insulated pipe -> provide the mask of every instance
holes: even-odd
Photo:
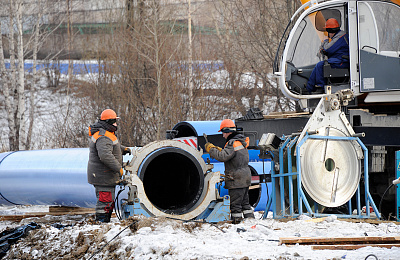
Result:
[[[64,149],[36,150],[0,153],[0,205],[20,204],[25,205],[51,205],[66,206],[95,207],[96,201],[94,189],[87,181],[87,166],[89,154],[89,148],[66,148]],[[162,147],[163,142],[141,148],[131,149],[138,155],[146,153],[144,160],[140,162],[138,174],[144,184],[146,194],[154,205],[161,210],[173,214],[182,214],[187,212],[197,204],[204,195],[204,175],[207,168],[198,151],[190,152],[191,147],[176,141],[183,148],[175,147]],[[126,192],[120,195],[122,198],[127,196]],[[133,157],[124,156],[124,161]]]
[[[94,207],[96,203],[96,199],[94,189],[92,185],[88,184],[86,174],[89,152],[88,148],[67,148],[63,149],[37,150],[0,153],[0,205],[7,205],[17,204],[28,205],[54,205],[67,206]]]

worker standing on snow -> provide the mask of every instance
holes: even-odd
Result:
[[[254,218],[254,213],[252,208],[249,203],[249,187],[251,184],[251,172],[248,165],[249,161],[249,154],[247,148],[249,144],[249,138],[237,132],[236,131],[236,127],[233,121],[229,119],[226,119],[221,122],[219,133],[221,131],[223,136],[227,141],[224,148],[217,147],[211,143],[205,143],[205,150],[209,153],[211,157],[219,161],[224,162],[225,170],[225,188],[228,189],[230,200],[231,219],[234,224],[240,223],[242,219],[242,215],[246,218]]]
[[[89,127],[89,136],[91,137],[89,147],[89,158],[87,170],[88,183],[94,185],[97,199],[95,211],[96,215],[96,221],[105,222],[110,222],[111,215],[113,211],[114,207],[115,187],[118,181],[123,174],[122,163],[122,156],[128,153],[131,154],[131,150],[128,148],[120,144],[115,133],[117,130],[117,119],[119,119],[114,111],[110,109],[106,109],[101,114],[100,120]]]
[[[349,68],[349,44],[348,35],[344,32],[340,30],[340,26],[338,22],[335,18],[329,18],[325,24],[325,28],[328,33],[329,39],[324,40],[321,45],[319,52],[320,54],[328,57],[327,61],[331,66],[333,68]],[[312,92],[316,90],[316,86],[321,87],[323,90],[325,83],[323,69],[325,61],[319,61],[316,65],[311,74],[306,86],[307,91]]]

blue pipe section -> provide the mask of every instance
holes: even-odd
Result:
[[[184,121],[180,122],[173,127],[172,130],[178,130],[178,137],[185,137],[194,136],[199,137],[199,136],[203,137],[204,132],[207,136],[220,135],[222,136],[220,132],[218,132],[222,120],[217,120],[219,121]]]
[[[94,187],[87,183],[87,165],[89,153],[89,148],[66,148],[62,149],[40,150],[10,152],[0,153],[0,205],[20,204],[27,205],[53,205],[87,207],[95,207],[96,201]],[[183,126],[192,131],[194,136],[200,136],[204,133],[211,136],[220,135],[218,131],[221,121],[186,121],[178,123],[175,127]],[[259,150],[249,150],[250,160],[249,166],[252,166],[259,175],[270,173],[272,162],[266,160],[264,163],[258,158]],[[265,210],[266,205],[272,189],[271,183],[260,183],[261,186],[259,199],[255,205],[255,210]],[[207,163],[207,157],[214,165],[214,171],[219,171],[224,174],[224,164],[215,160],[210,158],[208,154],[204,154],[203,158]],[[228,194],[228,192],[221,184],[218,188],[221,196]],[[124,161],[131,160],[132,156],[124,155]],[[126,197],[126,190],[119,197]]]
[[[88,207],[95,207],[96,201],[95,194],[93,186],[87,183],[87,175],[86,175],[89,152],[89,148],[66,148],[62,149],[41,150],[10,152],[0,153],[0,195],[1,193],[0,204],[3,205],[20,204],[25,205],[50,205]],[[266,204],[272,190],[271,183],[261,183],[261,193],[255,207],[257,211],[265,210]],[[248,164],[256,170],[257,174],[270,173],[271,167],[271,161],[266,161],[263,166],[263,161],[253,161]],[[224,173],[224,164],[213,160],[214,170]],[[221,196],[227,195],[228,191],[223,187],[224,183],[216,186]],[[125,155],[124,161],[131,160],[133,156]],[[204,154],[203,158],[206,162],[209,154]],[[126,197],[126,190],[119,197]]]
[[[96,203],[95,191],[92,185],[88,184],[86,175],[89,152],[89,148],[73,148],[69,149],[61,149],[22,151],[3,153],[0,154],[0,192],[2,196],[0,200],[0,204],[7,205],[13,204],[32,205],[56,205],[67,206],[94,207]]]

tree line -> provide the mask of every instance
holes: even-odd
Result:
[[[89,37],[90,49],[82,57],[98,64],[99,71],[83,79],[72,72],[73,59],[69,55],[78,45],[76,40],[79,36],[73,25],[79,23],[73,12],[85,1],[73,0],[66,1],[50,0],[32,1],[10,0],[0,2],[2,12],[0,20],[1,35],[0,40],[0,82],[3,104],[0,108],[7,124],[6,139],[1,139],[1,150],[6,151],[69,147],[87,147],[87,127],[96,120],[103,109],[113,108],[121,118],[118,132],[121,142],[129,146],[140,146],[152,141],[164,139],[165,132],[179,122],[187,120],[219,120],[225,118],[236,118],[244,115],[249,108],[258,107],[265,112],[295,110],[295,104],[283,97],[271,75],[276,51],[283,32],[290,17],[299,5],[298,1],[280,0],[247,0],[193,1],[190,7],[188,1],[127,0],[123,1],[123,8],[113,8],[114,1],[103,1],[103,5],[109,7],[100,18],[113,28]],[[50,111],[44,124],[38,122],[38,105],[42,97],[38,95],[38,88],[43,85],[43,77],[48,87],[64,95],[55,111]],[[38,58],[38,53],[48,46],[50,38],[54,41],[57,32],[61,27],[66,29],[59,44],[54,44],[54,50],[44,58]],[[68,74],[64,79],[55,66],[61,60],[69,60]],[[207,27],[202,27],[188,18],[206,14],[208,23]],[[28,71],[23,65],[26,60],[30,60],[33,66]],[[37,69],[38,64],[46,65]]]

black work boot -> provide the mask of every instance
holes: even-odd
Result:
[[[244,214],[244,218],[247,219],[249,218],[254,219],[255,218],[254,213],[246,213],[248,214]]]
[[[232,224],[239,224],[242,220],[242,218],[240,217],[232,217],[231,220],[232,220]]]
[[[108,213],[106,213],[107,215],[108,221],[109,223],[112,215],[112,212]]]
[[[110,222],[110,216],[106,213],[96,213],[95,219],[96,221],[106,223]]]

